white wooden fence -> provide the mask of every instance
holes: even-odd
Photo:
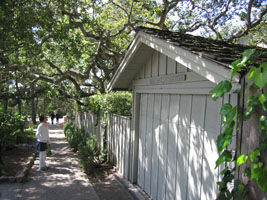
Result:
[[[96,115],[94,113],[90,112],[83,113],[77,112],[75,116],[75,124],[80,128],[84,127],[87,136],[89,137],[95,134],[96,132],[95,126],[96,122]]]
[[[131,125],[130,117],[127,117],[114,114],[108,114],[108,120],[106,130],[107,142],[108,158],[109,162],[115,166],[119,172],[124,178],[129,179],[130,173],[130,157],[131,153],[130,149],[130,123]],[[86,113],[76,113],[75,118],[75,124],[80,128],[84,128],[88,137],[93,136],[91,135],[96,134],[97,138],[99,141],[101,151],[103,147],[103,136],[105,129],[103,124],[104,118],[102,113],[98,118],[99,121],[96,124],[97,117],[94,113],[90,112]],[[94,125],[99,124],[96,126]]]
[[[130,157],[131,153],[130,148],[131,150],[130,143],[130,123],[131,125],[130,117],[121,116],[113,114],[108,114],[107,138],[108,159],[113,165],[117,167],[118,171],[122,174],[124,178],[128,179],[130,175]]]

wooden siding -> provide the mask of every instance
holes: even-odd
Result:
[[[152,93],[187,94],[197,93],[200,94],[209,94],[209,91],[216,86],[216,85],[198,74],[188,69],[180,63],[177,62],[161,53],[155,51],[147,60],[147,61],[140,70],[138,74],[132,84],[132,88],[137,92],[142,93]]]

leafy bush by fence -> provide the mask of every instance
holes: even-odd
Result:
[[[94,160],[99,158],[100,153],[98,143],[95,135],[94,135],[89,138],[85,135],[85,131],[83,129],[79,129],[74,123],[70,122],[71,123],[66,123],[64,126],[64,133],[70,145],[74,150],[74,151],[78,151],[78,157],[80,161],[80,163],[85,173],[89,174],[93,173],[95,164]]]
[[[110,92],[112,93],[93,95],[95,96],[90,97],[90,104],[89,109],[95,113],[96,113],[101,110],[105,113],[109,112],[112,113],[120,115],[129,116],[131,115],[132,98],[132,94],[129,92]]]

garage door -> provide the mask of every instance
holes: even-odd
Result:
[[[218,157],[216,145],[216,140],[217,136],[220,132],[221,122],[219,111],[222,104],[222,100],[212,101],[209,95],[186,95],[152,94],[141,94],[140,107],[139,138],[138,163],[138,175],[137,184],[149,195],[154,199],[161,200],[166,199],[170,200],[201,199],[215,199],[217,191],[216,183],[218,175],[218,169],[215,169],[215,163]]]

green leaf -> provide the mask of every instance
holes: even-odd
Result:
[[[230,79],[232,82],[232,78],[236,75],[239,70],[240,72],[239,68],[241,68],[246,65],[242,65],[240,64],[241,62],[241,58],[240,60],[234,61],[232,64],[233,67],[232,72],[231,79]]]
[[[262,115],[259,119],[259,130],[262,131],[266,129],[267,127],[267,116]]]
[[[232,105],[228,103],[224,104],[223,104],[222,108],[221,106],[220,114],[224,116],[226,116],[229,112],[230,114],[230,112],[232,109]]]
[[[262,133],[259,139],[260,143],[265,143],[265,141],[267,138],[267,134],[266,133]]]
[[[245,121],[249,119],[250,119],[250,118],[255,111],[254,107],[249,107],[249,108],[245,110],[243,118],[244,122]]]
[[[262,93],[259,97],[259,100],[261,104],[264,104],[266,102],[267,98],[267,93],[263,94]]]
[[[218,187],[219,185],[219,190],[221,191],[225,189],[227,185],[227,183],[223,181],[219,182],[217,182]]]
[[[232,86],[231,82],[227,80],[223,81],[221,81],[215,88],[210,91],[211,95],[212,93],[212,98],[214,101],[218,99],[218,98],[223,96],[223,95],[231,90]]]
[[[260,68],[263,68],[261,69],[267,70],[267,62],[262,63],[260,64]]]
[[[267,71],[263,71],[265,72],[262,72],[255,77],[254,76],[254,81],[257,86],[262,90],[267,84]]]
[[[251,162],[258,162],[258,158],[256,157],[260,156],[260,151],[257,149],[253,151],[250,151],[250,154],[249,154]]]
[[[223,133],[219,135],[216,142],[217,142],[218,153],[219,152],[220,152],[226,147],[230,144],[232,143],[232,136],[234,128],[235,123],[233,120],[232,122],[228,127],[227,125]]]
[[[239,166],[246,163],[246,162],[248,158],[249,157],[244,154],[242,154],[238,157],[237,162],[237,166]]]
[[[262,73],[258,67],[257,70],[256,68],[251,76],[248,76],[254,79],[254,81],[255,85],[259,87],[260,91],[261,90],[267,85],[267,71],[263,71]]]
[[[261,175],[261,168],[257,167],[253,167],[255,168],[252,168],[251,175],[251,180],[258,180]]]
[[[241,181],[237,179],[237,180],[234,181],[234,188],[235,200],[243,200],[244,198],[244,194],[245,186]]]
[[[266,182],[267,178],[267,168],[262,168],[264,169],[260,169],[259,176],[257,180],[258,185],[263,192],[266,192],[267,190],[267,180]]]
[[[223,125],[230,126],[235,117],[237,113],[237,106],[236,106],[232,108],[232,105],[230,104],[224,104],[221,109],[220,112],[221,115],[225,116],[224,120],[223,118]]]
[[[221,164],[224,162],[228,162],[232,161],[232,155],[230,151],[229,150],[225,150],[219,157],[216,162],[216,168]]]
[[[244,64],[250,59],[252,58],[252,56],[256,54],[256,49],[249,49],[245,50],[242,54],[242,56],[241,63]]]
[[[225,175],[226,173],[230,173],[230,171],[228,167],[226,165],[226,168],[221,172],[220,173],[221,175]]]
[[[256,68],[257,67],[252,67],[250,70],[248,78],[249,78],[249,80],[253,78],[255,75],[255,74],[260,73],[260,69]]]
[[[256,54],[257,54],[257,53],[256,49],[249,49],[245,50],[242,54],[242,58],[238,60],[233,62],[232,65],[233,66],[231,80],[232,81],[233,76],[238,72],[242,71],[248,64],[250,65],[252,64]]]
[[[253,96],[252,96],[248,99],[247,104],[249,106],[254,106],[259,104],[259,101],[257,97]]]

